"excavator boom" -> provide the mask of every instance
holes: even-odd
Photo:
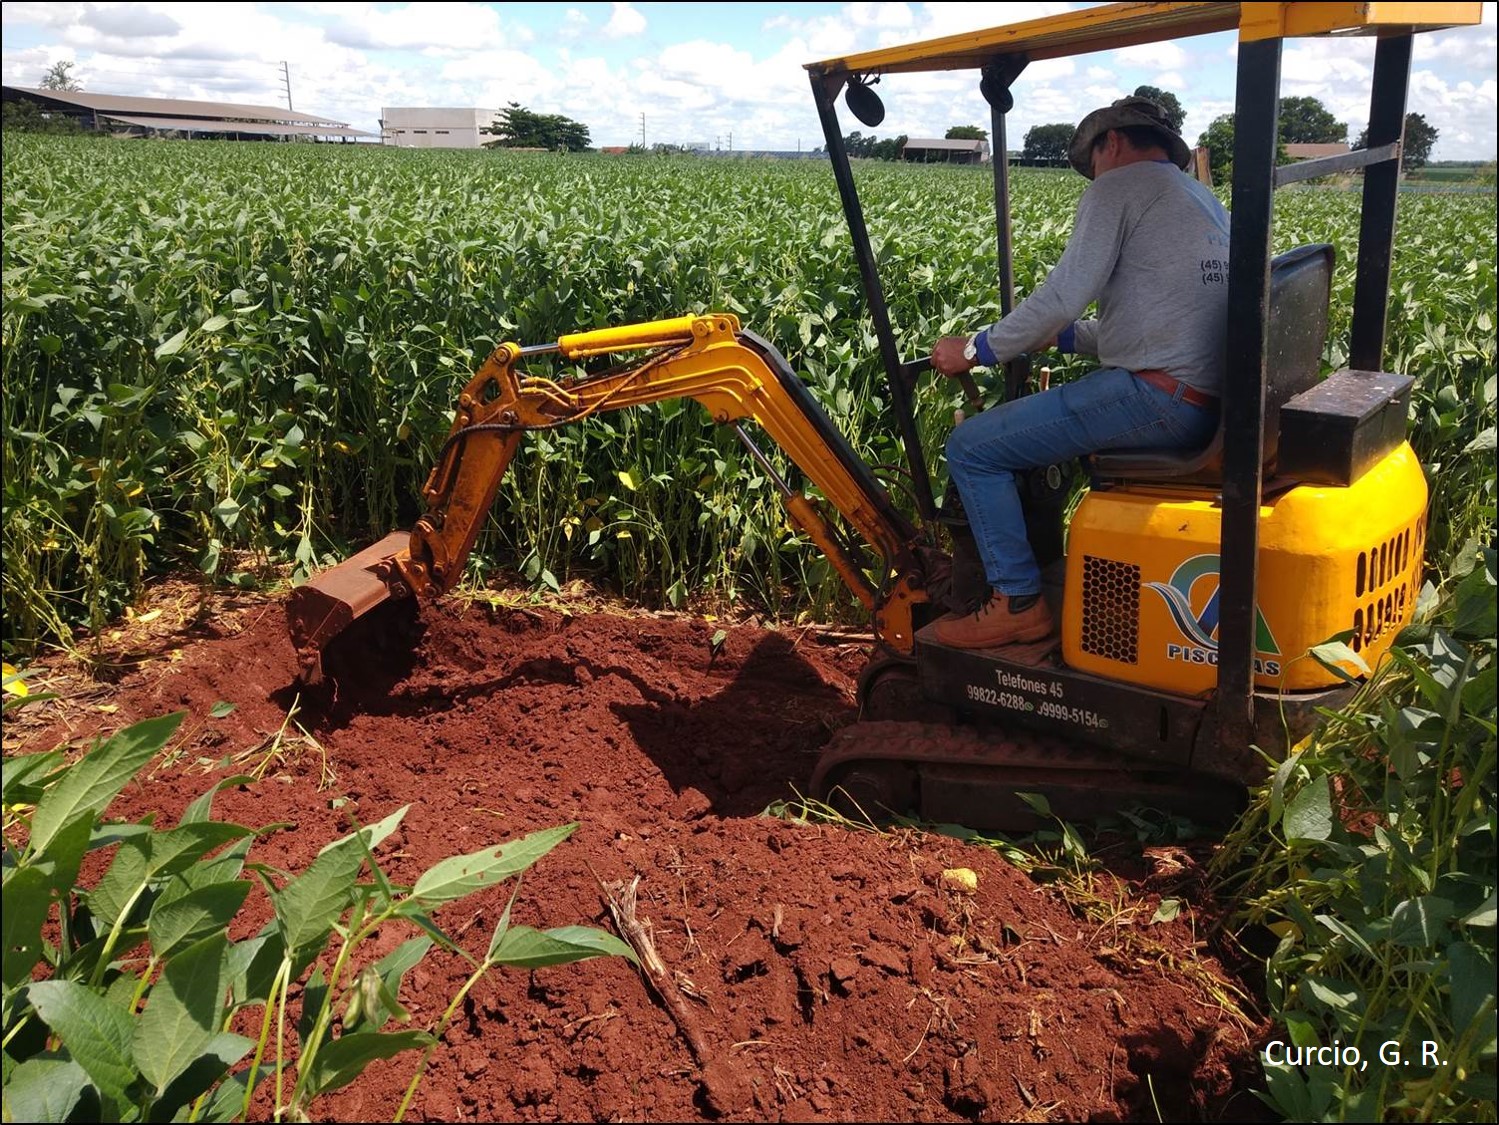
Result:
[[[459,396],[454,423],[422,492],[428,509],[409,534],[399,531],[296,589],[288,602],[288,625],[306,683],[320,680],[322,649],[356,620],[390,599],[440,596],[458,582],[506,471],[526,432],[573,424],[601,412],[675,398],[691,398],[701,404],[717,424],[730,425],[778,486],[790,520],[817,544],[858,599],[874,614],[876,634],[897,653],[908,654],[914,649],[913,607],[926,599],[920,537],[776,350],[727,313],[713,313],[561,336],[555,344],[525,347],[506,342],[495,349]],[[777,443],[878,558],[877,564],[847,546],[834,531],[820,503],[784,482],[740,424],[753,420]],[[527,375],[518,365],[528,356],[555,353],[572,360],[642,350],[648,354],[598,375],[569,380]]]

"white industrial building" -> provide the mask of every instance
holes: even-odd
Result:
[[[489,128],[499,115],[499,110],[478,108],[410,107],[386,107],[382,109],[381,128],[383,143],[400,147],[478,149],[485,140],[494,140],[480,131]]]

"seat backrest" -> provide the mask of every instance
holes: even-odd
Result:
[[[1277,256],[1272,262],[1267,316],[1265,366],[1266,375],[1264,432],[1262,454],[1266,476],[1273,474],[1278,446],[1280,408],[1286,401],[1318,383],[1327,331],[1335,249],[1330,243],[1302,246]],[[1092,459],[1093,476],[1107,480],[1166,480],[1187,484],[1222,484],[1222,421],[1211,442],[1199,451],[1115,450],[1096,454]]]

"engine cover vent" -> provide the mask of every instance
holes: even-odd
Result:
[[[1141,575],[1138,565],[1085,555],[1083,578],[1082,648],[1085,652],[1123,663],[1134,664],[1138,663],[1138,645]]]

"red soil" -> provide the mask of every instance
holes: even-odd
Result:
[[[1118,903],[1113,919],[1095,922],[985,848],[915,831],[883,834],[762,816],[767,805],[803,789],[829,732],[854,719],[853,690],[864,649],[814,632],[733,627],[715,652],[715,624],[694,619],[461,607],[450,602],[393,631],[355,636],[329,690],[298,694],[278,604],[134,672],[108,691],[110,713],[40,728],[38,707],[7,731],[7,749],[39,749],[169,710],[189,711],[173,755],[111,809],[124,819],[155,811],[166,826],[217,777],[255,765],[292,705],[313,743],[292,733],[260,782],[220,793],[215,815],[246,825],[286,824],[254,845],[251,858],[295,873],[331,839],[410,803],[403,825],[379,850],[385,871],[407,884],[435,861],[574,819],[582,826],[524,878],[514,920],[539,927],[583,924],[611,928],[598,883],[641,876],[639,909],[682,987],[711,1057],[706,1081],[672,1018],[623,959],[494,974],[475,989],[436,1053],[409,1120],[1084,1120],[1216,1118],[1254,1111],[1247,1093],[1257,1028],[1214,998],[1232,979],[1195,941],[1192,913],[1151,926],[1160,881],[1099,878],[1099,897]],[[408,1054],[379,1065],[313,1109],[328,1120],[390,1119],[417,1061]],[[401,996],[419,1027],[435,1022],[467,974],[459,959],[436,952],[408,975]],[[437,920],[469,948],[481,953],[512,889],[507,886],[453,904]],[[958,866],[978,873],[974,894],[948,887],[941,873]],[[368,950],[371,961],[411,934],[392,927]],[[246,934],[269,916],[258,891],[247,907]],[[222,720],[208,714],[221,699],[237,706]]]

